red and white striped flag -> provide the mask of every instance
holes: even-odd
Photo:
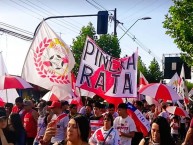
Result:
[[[29,50],[23,67],[22,74],[22,78],[26,79],[29,82],[37,85],[49,90],[51,90],[52,86],[60,86],[64,87],[64,89],[71,91],[71,77],[70,73],[74,66],[75,62],[73,55],[70,49],[64,41],[45,23],[47,22],[42,22],[32,43]]]
[[[8,102],[11,103],[15,104],[15,99],[20,96],[18,94],[16,90],[17,89],[8,89],[6,90],[0,90],[0,106],[1,106],[6,103]],[[0,76],[4,76],[4,75],[8,74],[8,73],[3,57],[2,52],[0,52]]]

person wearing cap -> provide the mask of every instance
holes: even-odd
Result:
[[[8,122],[5,109],[4,108],[0,108],[0,145],[14,145],[16,141],[16,140],[14,132],[9,129],[7,125]]]
[[[103,118],[101,110],[101,104],[99,102],[95,102],[94,105],[93,110],[93,114],[94,112],[93,116],[90,117],[90,123],[91,131],[91,135],[98,129],[104,125],[103,122]]]
[[[34,141],[33,145],[38,145],[39,143],[39,141],[43,136],[45,132],[47,126],[47,122],[46,109],[46,102],[42,101],[40,102],[39,102],[36,108],[37,110],[38,108],[38,113],[39,115],[37,123],[37,134],[34,140]]]
[[[118,112],[119,116],[115,118],[114,123],[113,121],[114,127],[114,128],[118,130],[120,138],[120,144],[123,145],[131,145],[132,138],[134,137],[136,130],[136,126],[132,118],[128,116],[127,111],[127,105],[126,103],[122,103],[118,105]]]
[[[69,119],[68,115],[62,112],[61,102],[57,101],[53,101],[50,107],[49,105],[48,108],[50,108],[53,113],[55,114],[52,119],[51,122],[53,122],[54,125],[58,127],[56,128],[57,130],[55,136],[51,138],[51,144],[54,144],[56,142],[60,142],[64,140],[65,140],[66,132]]]
[[[24,127],[26,131],[27,137],[27,141],[26,145],[33,145],[33,143],[37,133],[37,127],[38,113],[37,111],[33,109],[33,102],[30,100],[25,100],[23,103],[25,111],[26,111],[26,113],[24,117]]]

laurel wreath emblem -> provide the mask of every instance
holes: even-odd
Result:
[[[53,39],[50,39],[44,38],[43,41],[40,42],[39,46],[37,46],[36,50],[34,52],[34,62],[36,63],[34,63],[36,67],[36,69],[39,75],[43,78],[49,78],[50,81],[53,82],[60,84],[67,84],[71,82],[68,79],[68,75],[63,75],[65,76],[60,75],[56,75],[54,71],[46,70],[44,67],[44,65],[42,61],[42,56],[44,51],[49,45],[52,40]]]

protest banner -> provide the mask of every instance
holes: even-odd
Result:
[[[137,97],[137,64],[138,56],[137,52],[133,53],[131,56],[122,58],[114,58],[111,56],[103,52],[101,48],[99,48],[91,38],[87,37],[85,45],[83,52],[80,66],[76,83],[76,87],[77,86],[81,88],[95,93],[100,96],[115,97]]]

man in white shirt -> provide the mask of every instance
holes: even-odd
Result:
[[[114,128],[118,130],[120,137],[120,141],[121,143],[119,144],[124,145],[131,145],[132,138],[134,137],[136,130],[136,126],[132,118],[128,116],[127,111],[127,104],[123,103],[122,103],[118,105],[118,112],[119,116],[115,118],[114,122],[113,125],[114,123]]]
[[[67,126],[69,119],[68,115],[62,112],[62,109],[61,102],[57,101],[53,101],[51,105],[50,107],[49,105],[49,107],[55,115],[52,118],[52,122],[53,120],[56,124],[57,129],[56,134],[55,136],[51,138],[51,143],[60,142],[66,139],[63,137],[66,136]]]

